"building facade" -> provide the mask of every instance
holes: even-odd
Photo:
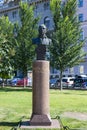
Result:
[[[35,7],[34,14],[35,17],[40,16],[40,20],[38,24],[43,24],[43,23],[47,26],[48,30],[50,28],[52,31],[53,29],[53,24],[52,15],[50,9],[50,0],[22,0],[23,2],[27,2],[25,1],[29,2],[27,3],[31,5],[34,3],[35,3]],[[8,2],[10,3],[5,3],[1,2],[0,7],[0,16],[4,16],[2,15],[7,16],[8,16],[10,21],[14,23],[15,22],[17,21],[20,22],[19,13],[19,7],[18,2],[16,3],[13,1]],[[0,0],[3,1],[5,0]]]
[[[28,4],[33,5],[31,4],[35,3],[35,7],[34,14],[35,17],[40,16],[41,18],[38,24],[39,24],[39,25],[44,23],[47,26],[48,30],[53,30],[54,26],[53,20],[52,18],[52,14],[50,8],[50,0],[21,0],[24,2],[28,2]],[[10,2],[6,3],[4,3],[4,0],[0,0],[0,17],[4,15],[4,16],[8,16],[10,21],[14,23],[15,22],[17,21],[20,22],[19,13],[19,7],[18,0],[17,1],[15,0],[14,1],[12,0]],[[81,35],[82,37],[81,38],[83,39],[87,37],[87,0],[77,0],[77,11],[78,19],[81,23],[82,32]],[[81,65],[76,66],[72,68],[68,68],[64,71],[64,75],[76,75],[87,74],[87,56],[85,57],[83,58],[85,58],[85,62],[80,64]],[[87,42],[85,42],[85,44],[83,48],[82,47],[83,51],[87,52]],[[54,69],[55,74],[56,73],[59,73],[59,71]]]

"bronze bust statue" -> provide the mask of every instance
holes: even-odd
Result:
[[[51,43],[51,39],[49,39],[46,35],[47,29],[45,25],[43,24],[40,25],[38,30],[39,34],[37,38],[33,38],[32,41],[32,43],[37,45],[36,50],[36,52],[37,58],[35,59],[40,60],[49,60],[50,56],[49,51],[49,46]]]

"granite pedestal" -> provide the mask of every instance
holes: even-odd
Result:
[[[32,113],[30,121],[30,125],[36,125],[34,126],[40,125],[40,126],[44,125],[42,126],[47,126],[51,125],[51,121],[52,123],[49,110],[49,61],[42,60],[38,60],[34,62],[33,65],[33,94],[32,99],[33,97],[32,102],[33,102],[32,107]]]

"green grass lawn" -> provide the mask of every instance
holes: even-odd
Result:
[[[25,119],[29,119],[31,117],[32,109],[32,89],[28,88],[19,88],[9,87],[7,88],[0,88],[0,130],[10,130],[13,126],[17,126],[18,122],[24,116]],[[76,112],[87,113],[87,91],[81,90],[62,90],[64,91],[56,90],[52,90],[51,88],[50,93],[50,112],[51,118],[55,118],[57,115],[61,117],[63,124],[69,126],[71,128],[87,128],[87,121],[82,121],[75,119],[61,116],[65,112]]]

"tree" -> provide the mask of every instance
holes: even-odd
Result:
[[[16,69],[21,71],[21,73],[22,71],[25,78],[27,76],[27,72],[30,68],[31,70],[32,64],[32,62],[34,58],[35,54],[35,47],[32,43],[32,38],[35,37],[37,31],[36,30],[37,26],[38,18],[34,18],[34,16],[33,7],[28,5],[27,3],[20,3],[20,12],[19,12],[21,24],[20,25],[15,24],[15,26],[17,33],[16,39],[17,45],[16,49],[15,49],[16,51],[14,59],[15,59],[14,61],[15,67]]]
[[[76,0],[68,0],[65,2],[60,1],[62,0],[51,0],[51,9],[53,13],[54,26],[54,32],[52,38],[52,44],[50,48],[51,56],[51,63],[53,67],[53,64],[55,68],[59,70],[60,70],[60,86],[62,91],[62,74],[65,69],[68,68],[72,67],[81,63],[82,62],[84,62],[84,56],[87,54],[82,51],[83,44],[84,46],[84,41],[79,39],[81,39],[81,31],[80,24],[77,19],[76,12]]]
[[[14,55],[14,45],[12,41],[13,41],[13,26],[11,22],[9,21],[8,17],[4,17],[4,16],[0,18],[0,77],[5,78],[9,77],[10,74],[12,70],[11,60],[11,56]]]

